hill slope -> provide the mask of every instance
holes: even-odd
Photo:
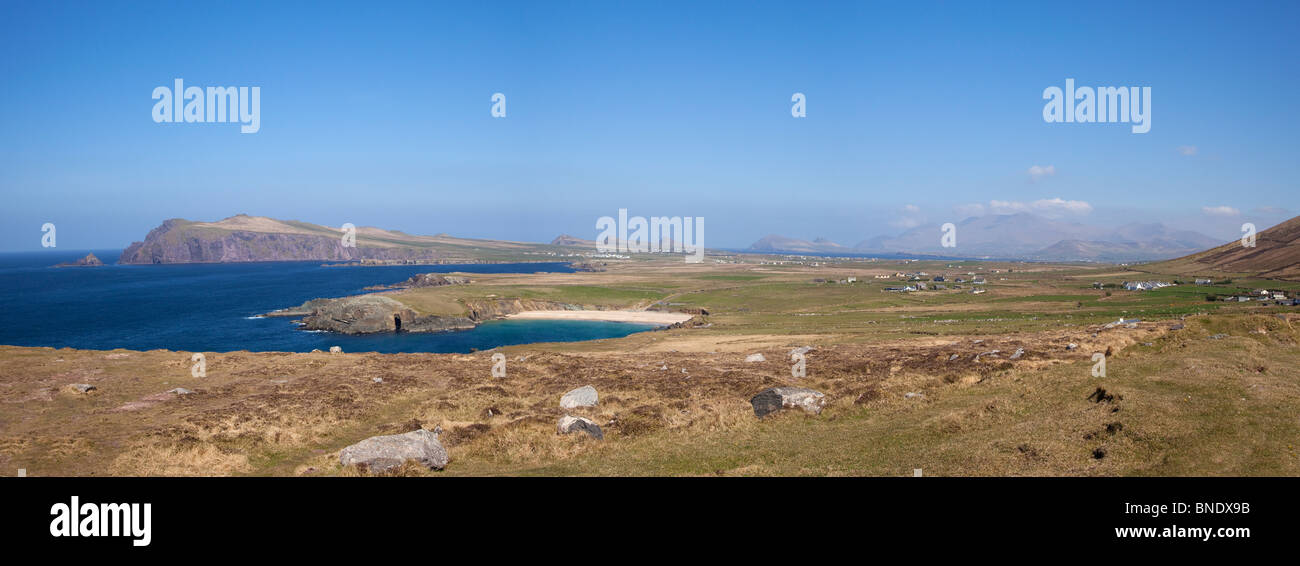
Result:
[[[1171,272],[1192,274],[1214,272],[1248,274],[1272,278],[1300,280],[1300,215],[1258,233],[1255,247],[1246,247],[1236,241],[1201,252],[1151,266],[1155,269]]]

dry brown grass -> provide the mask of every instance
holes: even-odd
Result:
[[[113,352],[0,347],[0,379],[6,411],[0,417],[0,462],[36,475],[283,475],[356,474],[337,466],[337,451],[368,436],[441,426],[453,463],[443,474],[885,474],[911,472],[908,462],[926,460],[928,473],[976,474],[1295,473],[1295,459],[1235,453],[1246,430],[1276,423],[1237,414],[1188,412],[1184,395],[1247,395],[1278,415],[1300,403],[1294,364],[1296,336],[1290,322],[1272,317],[1206,317],[1172,333],[1168,323],[1145,323],[1138,329],[1081,328],[978,338],[898,340],[866,345],[829,344],[808,354],[808,377],[792,379],[786,359],[790,345],[759,338],[754,349],[569,354],[510,347],[507,379],[490,378],[490,355],[209,353],[207,379],[188,377],[188,352]],[[747,399],[765,387],[798,383],[826,392],[831,400],[820,418],[787,413],[761,422],[754,418]],[[605,441],[555,434],[561,394],[588,383],[600,390],[600,406],[571,413],[592,418],[606,430]],[[1114,350],[1105,387],[1123,398],[1102,404],[1085,400],[1096,385],[1087,375],[1092,351]],[[1191,443],[1221,447],[1198,462],[1185,459]],[[89,396],[60,391],[71,382],[92,382],[99,388]],[[174,398],[157,394],[177,385],[196,390],[197,394]],[[764,352],[768,362],[744,363],[745,353]],[[434,473],[408,466],[394,473],[413,476]],[[662,335],[690,340],[690,331],[673,331]],[[1234,337],[1212,341],[1207,336],[1226,330]],[[1006,358],[1020,346],[1027,354],[1013,362]],[[996,349],[1002,354],[974,360],[975,355]],[[1068,341],[1081,344],[1079,351],[1065,351]],[[1249,373],[1223,381],[1246,366]]]

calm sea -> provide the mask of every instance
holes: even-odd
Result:
[[[430,334],[410,333],[357,336],[299,330],[288,318],[254,318],[259,314],[320,298],[360,294],[365,286],[395,283],[422,272],[510,273],[573,272],[565,263],[479,264],[365,267],[322,267],[319,262],[276,262],[237,264],[115,265],[119,250],[93,251],[108,266],[58,269],[49,266],[85,256],[86,250],[0,253],[0,344],[98,349],[163,349],[218,352],[241,350],[303,352],[338,345],[346,352],[466,352],[513,344],[621,337],[654,327],[648,325],[589,321],[489,321],[469,331]]]

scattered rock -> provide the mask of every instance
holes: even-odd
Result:
[[[1096,390],[1086,399],[1099,403],[1106,402],[1108,403],[1116,400],[1116,396],[1107,392],[1103,387],[1097,387]]]
[[[951,355],[950,355],[948,359],[950,362],[955,360],[959,358],[960,356],[961,355],[955,353]]]
[[[1027,444],[1020,444],[1017,448],[1018,452],[1028,458],[1036,460],[1041,458],[1041,454],[1038,449],[1026,443]]]
[[[582,407],[590,407],[598,405],[598,393],[594,387],[588,385],[570,391],[564,394],[560,401],[560,407],[566,409],[570,409]]]
[[[158,402],[158,400],[149,400],[147,397],[145,400],[133,401],[128,402],[112,410],[114,412],[127,412],[149,408],[155,406]],[[162,396],[166,394],[158,394]]]
[[[603,440],[603,432],[599,426],[589,419],[582,417],[577,417],[565,415],[559,419],[557,426],[557,434],[566,435],[576,431],[586,432],[591,437],[597,440]]]
[[[1209,336],[1210,339],[1219,340],[1224,338],[1229,337],[1229,335],[1224,333],[1220,333]]]
[[[72,391],[79,393],[86,393],[98,389],[94,386],[89,384],[78,384],[72,384],[68,386]]]
[[[447,465],[449,458],[436,433],[423,429],[402,434],[371,437],[343,449],[340,453],[340,464],[345,467],[353,464],[372,472],[382,472],[401,466],[408,460],[415,460],[432,469],[442,470]]]
[[[1181,330],[1185,328],[1185,324],[1183,323],[1176,323],[1170,327],[1170,330]]]
[[[485,423],[474,423],[464,426],[460,426],[452,427],[445,437],[446,446],[457,446],[466,443],[491,431],[491,426]]]
[[[1023,348],[1017,348],[1017,350],[1011,355],[1009,359],[1018,359],[1023,356],[1025,352]]]
[[[914,392],[908,392],[904,394],[905,399],[919,398],[924,397],[924,393]]]
[[[331,354],[336,353],[343,353],[343,350],[338,346],[331,346],[329,350]]]
[[[194,391],[183,388],[175,388],[165,392],[180,396],[189,395],[194,393]]]
[[[1066,348],[1068,351],[1072,351],[1077,349],[1079,347],[1078,344],[1074,343],[1069,343]]]
[[[765,356],[760,353],[756,353],[750,355],[745,358],[745,363],[764,362],[766,361]]]
[[[375,384],[383,383],[383,378],[379,377],[374,377],[373,379],[372,377],[372,382],[377,383]]]
[[[825,394],[808,388],[798,387],[776,387],[767,389],[754,396],[750,401],[756,416],[761,418],[774,412],[787,408],[799,408],[810,414],[820,414],[826,403]]]
[[[873,387],[861,393],[855,400],[853,404],[858,405],[865,404],[880,398],[881,394],[880,390],[876,387]]]

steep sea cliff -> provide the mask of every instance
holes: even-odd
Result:
[[[354,247],[344,246],[341,237],[323,234],[301,233],[280,233],[243,230],[216,229],[181,219],[170,219],[148,233],[144,241],[131,243],[122,253],[118,263],[129,264],[217,263],[319,260],[321,261],[435,259],[439,256],[434,250],[409,247],[386,247],[368,246],[363,240]]]

